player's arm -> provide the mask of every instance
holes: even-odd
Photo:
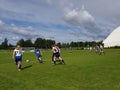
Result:
[[[55,49],[53,46],[51,51],[54,53],[55,52],[54,48]]]

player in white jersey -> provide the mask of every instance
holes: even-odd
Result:
[[[100,44],[100,55],[104,54],[104,49],[103,51],[104,48],[102,44]]]
[[[18,71],[21,71],[22,62],[21,64],[22,60],[22,51],[20,46],[18,45],[17,45],[13,52],[13,56],[12,56],[14,60],[15,58],[15,62],[18,67]]]
[[[98,52],[99,54],[99,48],[100,50],[99,45],[96,45],[95,49],[97,54]]]
[[[56,65],[56,60],[58,59],[64,64],[65,64],[64,60],[60,57],[60,51],[59,47],[55,44],[52,48],[53,54],[54,54],[53,58],[54,62],[54,65]]]

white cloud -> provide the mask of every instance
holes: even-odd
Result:
[[[101,34],[98,32],[101,32],[101,29],[98,27],[94,17],[86,10],[84,8],[83,6],[82,9],[78,10],[80,9],[73,9],[65,14],[64,18],[65,22],[69,24],[69,25],[76,26],[81,29],[79,29],[79,32],[77,32],[71,31],[73,32],[69,34],[71,34],[75,36],[75,35],[80,38],[81,38],[81,36],[85,38],[86,39],[84,36],[84,35],[88,38],[90,39],[88,40],[96,40],[102,33]],[[97,34],[99,35],[96,35]]]
[[[32,26],[24,27],[19,27],[13,24],[8,28],[12,31],[9,31],[16,35],[21,36],[24,38],[31,39],[35,37],[36,37],[40,36],[41,37],[38,33],[40,32],[36,33],[38,32],[34,30],[33,31]]]
[[[14,24],[6,24],[2,25],[2,23],[3,23],[5,22],[1,22],[1,25],[3,26],[0,26],[0,33],[1,31],[0,35],[3,35],[7,37],[8,35],[12,37],[11,38],[14,40],[16,39],[16,40],[20,38],[30,39],[38,37],[42,37],[41,36],[40,32],[33,29],[32,26],[22,27],[23,26],[18,26]]]
[[[81,40],[85,39],[88,40],[103,39],[116,27],[120,24],[119,17],[120,19],[120,13],[119,11],[120,7],[119,2],[120,4],[120,0],[98,0],[100,1],[94,0],[28,0],[1,0],[0,3],[0,20],[1,18],[0,22],[0,36],[3,36],[8,37],[8,35],[12,35],[10,36],[15,38],[12,39],[17,39],[16,35],[17,36],[24,38],[35,38],[35,36],[55,39],[58,41],[77,40]],[[59,27],[59,26],[55,28],[54,24],[59,25],[57,24],[61,25],[68,26],[71,28],[64,28],[66,29]],[[47,24],[51,28],[46,28]],[[58,35],[59,33],[61,37],[57,37]],[[27,25],[24,25],[24,21],[25,23]],[[15,23],[13,24],[9,25],[11,24],[9,23]],[[72,36],[71,40],[70,36]],[[6,20],[5,21],[5,22],[2,21]],[[34,26],[31,25],[34,24]],[[84,7],[85,4],[85,9]]]
[[[13,35],[12,40],[17,41],[21,39],[19,36],[14,36]]]
[[[47,3],[51,5],[52,5],[52,0],[47,0]]]
[[[0,21],[0,26],[3,26],[4,24],[4,23],[1,19]]]
[[[71,25],[76,26],[82,26],[83,27],[90,24],[90,25],[94,25],[95,23],[95,19],[94,18],[87,10],[83,9],[80,10],[74,9],[70,11],[65,14],[64,18],[65,22],[66,22]]]
[[[0,36],[0,41],[3,40],[2,36],[1,38]]]

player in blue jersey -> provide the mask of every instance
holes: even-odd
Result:
[[[57,59],[61,60],[62,63],[65,64],[64,60],[60,57],[60,48],[55,44],[52,48],[52,49],[54,56],[54,65],[56,65],[56,61]]]
[[[39,49],[37,48],[35,48],[34,53],[35,53],[37,58],[40,63],[43,63],[43,60],[41,59],[42,55]]]
[[[13,52],[13,56],[12,56],[14,60],[15,58],[15,62],[18,67],[18,71],[21,71],[22,61],[22,51],[20,46],[18,45],[17,45]]]

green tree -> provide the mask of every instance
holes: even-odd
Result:
[[[1,44],[1,49],[8,49],[8,39],[6,37],[3,42]]]
[[[31,40],[29,39],[25,41],[24,44],[25,47],[33,47],[34,46]]]
[[[59,46],[60,49],[62,46],[60,42],[56,44]]]
[[[24,39],[20,39],[17,43],[17,45],[21,45],[19,46],[24,47],[25,42]]]
[[[40,38],[37,38],[34,43],[34,46],[39,48],[43,48],[46,49],[51,48],[52,45],[56,43],[55,42],[54,40],[48,40]]]
[[[34,43],[34,46],[40,48],[45,48],[46,47],[45,44],[45,40],[41,38],[37,38]]]
[[[46,40],[46,49],[51,48],[52,45],[56,43],[55,42],[54,40]]]

